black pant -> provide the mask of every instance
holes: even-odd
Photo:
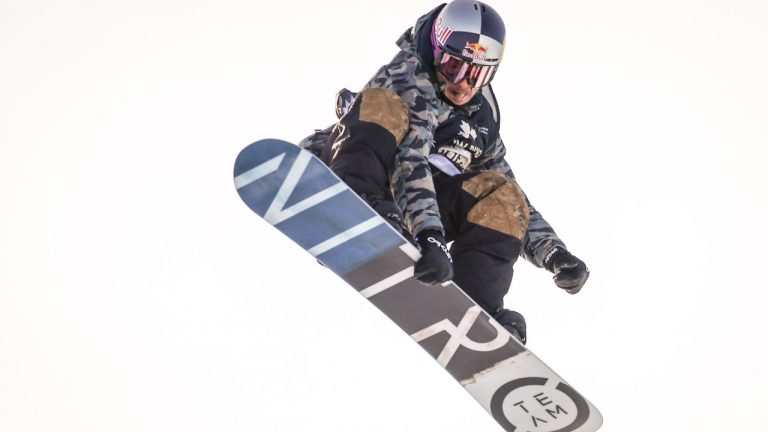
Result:
[[[475,196],[464,189],[465,184],[482,173],[476,172],[450,177],[433,167],[433,177],[440,214],[447,241],[453,242],[450,249],[454,267],[454,282],[488,313],[496,317],[503,311],[503,299],[509,290],[513,275],[513,267],[522,249],[522,235],[515,236],[471,221],[468,215],[486,196]],[[342,143],[330,166],[355,192],[367,199],[392,199],[388,182],[394,158],[394,151],[388,146],[368,146],[365,139],[349,139]],[[494,211],[505,212],[505,208]]]
[[[454,176],[448,176],[434,169],[433,177],[440,213],[447,241],[453,241],[450,249],[454,264],[454,276],[453,281],[489,314],[496,315],[503,310],[503,299],[509,289],[513,275],[513,266],[521,252],[522,240],[509,234],[469,221],[468,214],[483,198],[476,197],[464,190],[463,184],[481,173],[471,173]]]
[[[369,201],[384,199],[393,200],[389,187],[389,177],[394,167],[396,151],[408,130],[408,109],[396,94],[382,88],[371,88],[360,93],[348,111],[333,128],[328,139],[328,144],[322,149],[320,157],[351,189]]]

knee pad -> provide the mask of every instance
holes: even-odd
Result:
[[[390,187],[389,180],[394,169],[396,156],[400,145],[408,132],[409,126],[407,106],[396,93],[383,88],[370,88],[363,91],[358,95],[347,113],[343,115],[332,132],[326,158],[331,169],[357,193],[371,198],[388,196]]]
[[[342,119],[340,123],[353,127],[358,123],[370,125],[378,125],[391,135],[397,145],[403,140],[409,129],[408,107],[396,93],[384,88],[369,88],[364,90],[358,95],[348,113]]]
[[[516,182],[502,173],[495,171],[484,171],[463,182],[462,189],[474,197],[477,201],[467,215],[467,221],[482,226],[510,235],[522,241],[527,230],[529,217],[529,210],[523,193]]]

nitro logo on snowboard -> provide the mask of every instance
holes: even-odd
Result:
[[[414,263],[420,258],[416,248],[399,235],[321,162],[309,153],[287,142],[276,140],[262,140],[250,145],[240,152],[235,164],[234,181],[238,193],[248,207],[278,229],[356,289],[396,323],[432,356],[487,410],[506,431],[529,432],[595,432],[603,422],[600,413],[486,313],[453,283],[426,286],[414,278]],[[455,118],[444,140],[451,144],[453,139],[478,143],[483,137],[470,120],[462,124],[463,118]],[[471,158],[470,148],[457,147],[456,151],[466,152]]]

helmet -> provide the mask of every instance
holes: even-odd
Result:
[[[503,21],[497,12],[489,6],[481,2],[472,0],[454,0],[445,6],[435,20],[432,31],[432,44],[434,52],[435,65],[437,72],[450,82],[457,83],[467,79],[472,87],[483,87],[491,81],[502,58],[505,38],[505,27]]]

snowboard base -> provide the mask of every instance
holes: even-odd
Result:
[[[274,139],[267,139],[253,143],[241,151],[235,163],[234,178],[238,193],[246,205],[333,271],[377,307],[424,349],[474,397],[506,431],[589,432],[598,430],[602,424],[602,416],[596,408],[495,321],[452,282],[436,285],[424,285],[413,277],[413,268],[420,255],[418,250],[390,226],[313,155],[288,142]]]

